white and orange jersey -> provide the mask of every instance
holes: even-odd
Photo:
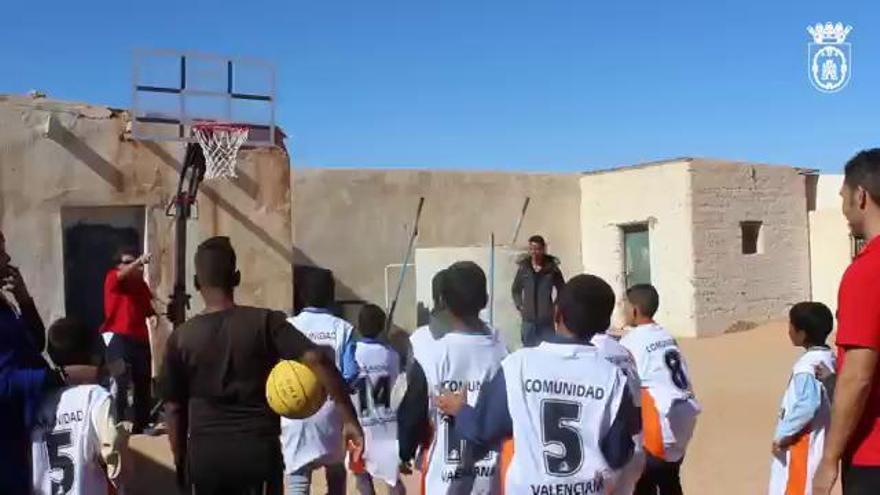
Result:
[[[787,389],[783,396],[780,414],[780,422],[791,412],[797,402],[797,393],[794,383],[794,376],[804,373],[814,380],[813,384],[820,390],[820,401],[818,409],[812,419],[797,437],[795,442],[785,453],[783,457],[774,456],[771,462],[771,473],[768,495],[812,495],[812,478],[823,454],[825,435],[831,419],[831,402],[828,390],[824,384],[815,378],[816,366],[823,364],[830,370],[835,370],[835,363],[832,351],[828,348],[816,347],[807,351],[794,365]]]
[[[467,401],[472,405],[476,403],[481,388],[494,376],[507,352],[502,343],[490,332],[483,334],[450,332],[435,340],[428,334],[421,332],[410,340],[414,359],[423,370],[430,396],[446,391],[456,392],[467,391]],[[430,446],[422,459],[422,493],[428,495],[456,495],[460,494],[491,495],[498,493],[496,473],[498,455],[495,451],[480,452],[481,458],[477,459],[476,450],[456,432],[454,421],[446,417],[433,404],[433,399],[429,405],[429,417],[433,427],[433,433]]]
[[[33,493],[37,495],[100,495],[108,493],[109,484],[102,458],[102,440],[99,432],[108,430],[106,424],[113,424],[110,394],[99,385],[82,385],[57,389],[45,397],[38,413],[35,426],[31,433],[33,469]],[[115,426],[108,429],[114,430]]]
[[[543,342],[536,347],[519,349],[502,362],[508,408],[513,430],[512,441],[506,441],[502,449],[501,478],[504,494],[611,494],[620,473],[609,466],[601,446],[618,415],[627,385],[627,376],[593,345]]]
[[[628,388],[635,406],[641,408],[641,385],[635,361],[631,354],[617,339],[606,333],[598,333],[592,337],[591,342],[605,359],[619,368],[626,375]],[[635,487],[643,472],[646,460],[644,451],[642,447],[643,439],[641,431],[633,438],[635,446],[633,456],[629,463],[622,469],[617,482],[613,488],[611,495],[632,495]]]
[[[642,387],[641,400],[644,446],[646,451],[655,457],[674,462],[682,459],[692,435],[700,407],[694,396],[686,361],[675,339],[662,326],[651,323],[631,329],[619,342],[633,355]]]

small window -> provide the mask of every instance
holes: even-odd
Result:
[[[852,260],[856,258],[865,246],[865,239],[860,236],[856,236],[850,235],[851,245],[851,254]]]
[[[759,254],[763,252],[762,226],[762,222],[758,221],[748,221],[744,222],[741,222],[742,246],[742,254],[747,255]]]

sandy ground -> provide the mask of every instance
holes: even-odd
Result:
[[[686,493],[717,495],[753,495],[766,493],[769,471],[771,438],[778,412],[780,397],[787,383],[792,364],[801,351],[793,347],[787,339],[787,324],[773,323],[748,331],[707,339],[681,341],[682,347],[689,364],[697,395],[703,407],[696,432],[683,467],[683,482]],[[138,481],[130,494],[174,493],[166,440],[162,438],[136,437],[132,443],[135,454],[133,470]],[[323,493],[323,473],[317,473],[312,494]],[[417,493],[415,479],[407,479],[406,483],[411,494]],[[348,493],[355,493],[352,481]],[[376,493],[387,494],[383,488]]]

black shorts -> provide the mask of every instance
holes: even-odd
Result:
[[[843,465],[841,480],[843,488],[843,495],[875,495],[880,494],[880,466],[849,466]]]
[[[283,491],[283,463],[279,437],[234,435],[223,437],[193,437],[188,440],[188,475],[193,495],[281,495]]]

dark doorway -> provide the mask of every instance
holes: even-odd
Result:
[[[62,210],[65,304],[66,316],[78,318],[96,331],[104,321],[103,302],[103,284],[107,271],[112,268],[117,250],[125,246],[134,246],[141,249],[144,244],[145,209],[141,206],[125,206],[121,207],[86,207],[66,208]]]

